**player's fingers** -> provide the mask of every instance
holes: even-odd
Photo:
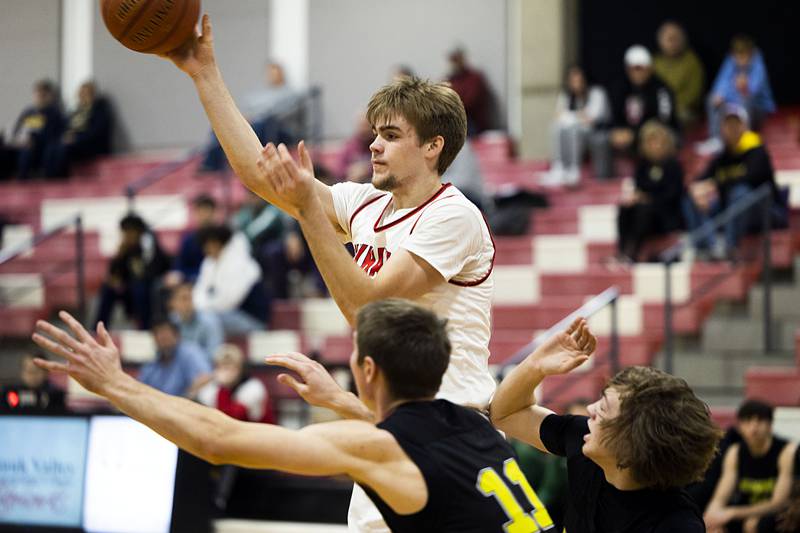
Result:
[[[56,340],[61,345],[74,352],[78,352],[84,349],[83,345],[65,331],[43,320],[39,320],[36,324],[36,330],[41,332]]]
[[[67,312],[63,310],[59,312],[59,317],[66,323],[77,339],[78,339],[82,342],[90,344],[96,344],[95,340],[89,332],[71,315]]]
[[[277,378],[278,382],[290,387],[302,396],[308,391],[308,387],[305,384],[298,381],[291,376],[287,374],[280,374]]]
[[[269,143],[261,150],[261,157],[258,163],[263,175],[267,180],[272,189],[277,192],[282,191],[282,184],[279,176],[274,170],[274,164],[272,155],[275,146]]]
[[[100,343],[105,347],[109,347],[113,346],[113,341],[103,322],[99,321],[97,326],[97,330],[98,338],[100,339]]]
[[[212,27],[209,15],[206,13],[204,13],[201,20],[202,37],[207,38],[211,38]]]
[[[68,373],[68,365],[64,363],[60,363],[52,361],[45,360],[40,358],[35,358],[33,361],[36,366],[43,369],[50,371]]]
[[[300,159],[301,164],[304,169],[308,171],[313,171],[313,164],[309,153],[306,147],[304,140],[301,140],[298,144],[298,152]]]
[[[298,361],[292,358],[287,357],[283,355],[272,355],[265,358],[265,362],[270,365],[279,366],[295,372],[299,374],[301,367],[304,363]]]
[[[267,157],[268,173],[276,190],[282,192],[288,186],[288,178],[281,162],[279,153],[274,144],[268,143],[265,149]]]
[[[567,329],[567,333],[571,335],[579,328],[582,320],[583,320],[582,317],[576,317],[571,324]]]
[[[297,181],[298,173],[298,169],[297,164],[294,160],[285,144],[282,143],[278,145],[278,151],[281,163],[286,175],[290,179],[289,184],[293,184]]]
[[[39,346],[45,350],[69,361],[77,361],[79,356],[74,352],[59,343],[53,341],[35,332],[32,336],[32,340]]]

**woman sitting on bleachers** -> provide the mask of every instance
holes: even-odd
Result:
[[[659,121],[654,119],[647,122],[642,128],[640,135],[639,160],[636,167],[633,187],[624,188],[618,215],[618,260],[622,262],[633,262],[637,260],[644,242],[650,237],[667,233],[680,229],[683,224],[681,214],[681,201],[684,189],[683,180],[684,173],[681,164],[676,158],[676,143],[673,133]]]
[[[580,176],[580,167],[584,154],[588,135],[595,127],[609,119],[610,113],[609,102],[605,91],[600,85],[590,85],[581,66],[573,65],[567,70],[564,88],[558,96],[555,118],[551,128],[552,136],[552,156],[550,172],[541,180],[542,185],[553,186],[573,186],[578,183]]]

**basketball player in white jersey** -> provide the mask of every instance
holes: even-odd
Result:
[[[450,87],[409,78],[401,79],[379,90],[370,101],[367,114],[377,136],[371,146],[373,170],[372,184],[341,184],[329,187],[315,179],[311,159],[301,141],[296,162],[284,145],[263,147],[239,111],[225,85],[214,58],[211,24],[207,15],[202,20],[202,32],[168,57],[193,81],[216,134],[236,174],[247,187],[298,220],[317,265],[335,302],[352,325],[359,307],[392,296],[415,300],[448,320],[452,356],[438,396],[452,402],[481,409],[488,405],[496,385],[488,369],[494,243],[480,211],[455,188],[439,179],[462,147],[466,136],[466,115],[460,98]],[[370,532],[389,531],[369,498],[356,485],[348,519],[352,531]],[[372,419],[372,414],[355,396],[337,392],[329,405],[350,418]],[[341,240],[354,243],[355,262],[346,251]]]

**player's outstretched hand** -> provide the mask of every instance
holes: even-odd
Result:
[[[585,319],[577,318],[567,329],[553,336],[540,346],[528,357],[527,361],[535,366],[544,375],[566,374],[587,361],[596,348],[597,339],[591,332]]]
[[[265,363],[282,367],[295,373],[300,378],[299,380],[288,374],[280,374],[277,378],[279,382],[292,388],[308,403],[315,406],[336,410],[341,397],[346,394],[322,365],[302,354],[293,352],[282,354],[272,355],[265,358]]]
[[[182,45],[178,48],[162,56],[170,60],[181,70],[194,79],[207,68],[215,66],[215,58],[213,44],[213,36],[211,23],[208,14],[204,14],[201,21],[201,30],[196,29],[193,35]]]
[[[36,326],[37,332],[32,335],[33,341],[42,348],[66,360],[66,362],[47,361],[38,358],[33,361],[39,367],[52,371],[67,373],[85,388],[102,396],[120,378],[125,376],[121,366],[120,355],[103,323],[97,325],[97,340],[73,317],[65,311],[60,311],[59,316],[67,325],[73,335],[43,320],[38,320]]]
[[[303,141],[299,141],[297,153],[299,161],[295,161],[286,146],[282,143],[276,147],[273,143],[269,143],[263,148],[257,163],[262,176],[272,190],[298,213],[302,211],[315,198],[314,183],[315,179],[312,161]]]

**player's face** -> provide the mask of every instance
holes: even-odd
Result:
[[[754,417],[749,419],[738,421],[738,430],[748,447],[757,449],[762,447],[768,442],[772,435],[772,423],[768,420]]]
[[[603,423],[614,418],[619,415],[620,400],[618,391],[612,387],[608,387],[604,391],[600,399],[587,407],[589,414],[588,426],[590,432],[584,436],[584,444],[582,450],[585,455],[597,463],[602,464],[612,461],[616,462],[611,452],[604,443],[605,431],[603,427]]]
[[[396,116],[382,120],[373,126],[375,137],[370,147],[373,170],[372,184],[378,189],[391,192],[400,187],[411,178],[422,175],[428,171],[424,154],[424,146],[420,143],[416,130],[402,117]]]

